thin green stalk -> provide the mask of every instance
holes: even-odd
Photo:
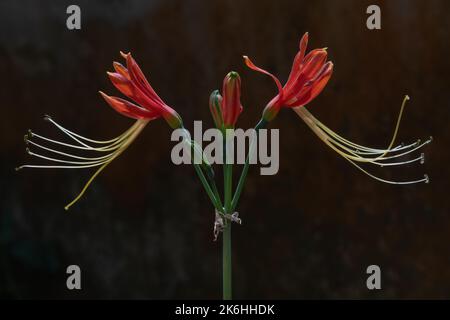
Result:
[[[195,160],[193,160],[193,164],[196,172],[212,203],[217,210],[223,210],[223,208],[217,188],[214,181],[214,179],[211,175],[214,173],[207,172],[208,180],[204,175],[202,167],[205,163],[199,164],[195,163]],[[195,153],[195,141],[191,140],[193,141],[188,142],[192,147],[192,153]],[[189,131],[182,126],[181,128],[189,133]],[[190,134],[187,135],[190,136]]]
[[[223,300],[232,300],[232,259],[231,236],[231,223],[232,222],[228,221],[223,231],[222,238],[223,236],[223,245],[222,249],[223,259]]]
[[[217,209],[222,212],[224,209],[219,192],[215,182],[214,178],[208,175],[207,176],[209,183],[217,201],[217,204],[221,207],[217,208]]]
[[[222,255],[223,279],[223,299],[228,300],[232,299],[232,258],[231,235],[231,221],[224,220],[225,224],[223,232]],[[225,132],[224,143],[225,146],[224,151],[224,194],[225,214],[231,214],[232,196],[232,164],[228,163],[227,158],[227,141],[228,137]]]
[[[251,154],[253,147],[253,143],[255,143],[256,142],[252,139],[247,157],[240,177],[236,189],[231,205],[230,210],[232,212],[234,211],[237,205],[244,186],[249,167],[249,162],[251,155]],[[263,128],[267,125],[267,121],[263,119],[261,119],[255,127],[256,133],[256,137],[258,137],[259,131],[259,130]]]
[[[219,210],[221,210],[222,206],[221,205],[214,194],[199,164],[195,164],[196,163],[193,164],[198,176],[199,176],[200,180],[206,191],[215,208]]]

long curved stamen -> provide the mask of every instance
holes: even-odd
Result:
[[[381,167],[392,166],[397,166],[417,162],[424,163],[424,154],[411,160],[392,162],[386,161],[392,159],[401,157],[409,154],[419,149],[433,141],[431,136],[429,140],[422,142],[419,140],[415,143],[410,144],[406,146],[402,145],[392,148],[396,139],[405,103],[410,98],[406,96],[403,102],[392,138],[388,148],[384,149],[369,148],[352,142],[342,137],[334,132],[319,121],[304,107],[298,107],[293,109],[305,122],[320,139],[329,147],[355,166],[364,173],[373,178],[379,181],[391,184],[412,184],[422,182],[429,183],[429,178],[425,174],[424,178],[410,181],[392,181],[380,178],[376,176],[359,166],[356,162],[365,163],[370,163]]]
[[[357,168],[364,173],[370,177],[378,181],[389,184],[400,185],[405,185],[421,183],[429,183],[430,181],[429,176],[426,174],[423,175],[425,176],[421,179],[414,180],[408,181],[393,181],[380,178],[370,173],[349,159],[346,158],[347,162],[348,161]]]
[[[67,169],[81,169],[101,166],[97,170],[86,183],[81,191],[74,200],[69,203],[65,208],[67,210],[77,201],[81,198],[89,186],[103,169],[123,152],[127,149],[130,144],[136,139],[149,120],[138,120],[127,130],[116,138],[108,140],[95,140],[84,137],[65,128],[57,123],[48,116],[44,118],[53,124],[71,139],[78,144],[71,144],[47,138],[29,131],[24,140],[27,145],[35,147],[68,158],[77,159],[86,161],[76,161],[65,159],[51,157],[33,152],[27,147],[27,153],[35,157],[41,158],[46,160],[64,164],[62,165],[23,165],[15,169],[17,170],[25,168],[45,168],[52,169],[56,168]],[[110,152],[104,156],[94,157],[87,157],[56,150],[44,145],[42,145],[31,140],[33,138],[37,138],[46,142],[78,150],[101,152]],[[97,144],[104,144],[105,146],[99,147],[92,145],[92,143]]]
[[[138,125],[137,120],[129,129],[119,136],[113,139],[106,141],[102,141],[89,139],[66,129],[55,122],[49,116],[45,116],[44,120],[51,122],[53,124],[65,134],[80,145],[76,145],[67,143],[52,139],[50,139],[35,133],[30,130],[28,132],[28,136],[25,137],[26,142],[31,138],[35,137],[41,140],[66,147],[71,148],[82,150],[91,151],[107,152],[115,150],[119,148],[120,144],[124,140],[136,129]],[[100,147],[93,146],[82,142],[75,137],[77,137],[86,141],[90,141],[101,144],[111,141],[113,142],[108,145]]]
[[[139,125],[136,130],[132,133],[130,137],[115,154],[115,155],[101,166],[91,177],[84,186],[80,193],[68,204],[65,206],[65,210],[67,210],[82,197],[87,189],[93,181],[104,168],[116,158],[124,151],[128,148],[128,147],[135,139],[137,137],[148,122],[147,120],[138,120],[139,124]]]
[[[366,160],[364,161],[370,162],[370,160],[374,160],[374,161],[382,159],[383,157],[391,151],[396,139],[401,121],[404,109],[407,101],[410,99],[409,96],[405,96],[404,100],[403,100],[397,120],[394,132],[389,145],[385,150],[383,150],[382,154],[374,158],[365,158]],[[319,126],[319,127],[332,134],[330,135],[334,137],[339,136],[336,134],[321,123],[312,115],[305,109],[308,114],[312,117]],[[341,139],[345,141],[349,144],[355,146],[360,146],[343,138]],[[355,160],[357,159],[352,159]]]
[[[417,142],[411,145],[413,148],[407,151],[393,155],[387,156],[380,156],[376,158],[366,158],[361,156],[361,153],[359,154],[348,148],[342,145],[341,145],[330,137],[330,138],[326,139],[331,142],[343,150],[349,152],[345,155],[352,160],[360,162],[374,163],[375,165],[379,161],[390,160],[388,159],[398,158],[404,156],[413,152],[432,142],[432,137],[424,142],[421,143],[420,140]],[[392,150],[385,154],[392,154]],[[398,150],[395,151],[398,152]]]
[[[26,140],[26,144],[29,144],[36,147],[47,151],[53,153],[65,156],[71,158],[83,160],[101,160],[106,158],[110,156],[108,155],[107,155],[99,157],[85,157],[71,154],[55,150],[41,145],[35,142],[30,140]]]
[[[118,140],[128,132],[128,130],[126,131],[122,134],[115,138],[108,140],[95,140],[87,138],[76,133],[63,127],[50,117],[51,116],[45,115],[44,120],[48,121],[55,125],[58,128],[65,133],[70,136],[73,136],[85,141],[98,144],[105,144],[112,143]],[[137,124],[135,123],[130,129],[134,128]]]
[[[65,163],[69,164],[73,164],[77,165],[78,164],[82,165],[87,164],[92,164],[101,163],[105,161],[106,160],[88,161],[71,161],[60,159],[49,157],[35,153],[31,151],[27,148],[26,150],[29,155],[33,156],[47,160],[55,162]]]

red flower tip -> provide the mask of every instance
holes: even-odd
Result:
[[[113,61],[113,67],[115,71],[123,76],[129,80],[130,80],[130,76],[126,67],[121,64],[121,63]]]
[[[127,56],[130,55],[132,54],[130,52],[126,53],[125,53],[122,51],[120,51],[120,55],[125,59],[127,59]]]
[[[307,45],[309,40],[309,34],[307,31],[302,37],[300,41],[299,46],[300,51],[301,51],[305,52],[306,50]]]
[[[232,71],[228,73],[224,79],[223,84],[222,95],[223,97],[221,105],[221,109],[223,118],[223,122],[224,126],[230,128],[234,127],[238,117],[242,111],[242,106],[240,101],[241,89],[241,78],[237,72]]]

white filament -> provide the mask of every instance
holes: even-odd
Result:
[[[77,197],[65,207],[66,210],[77,201],[80,199],[94,179],[103,169],[123,152],[136,138],[149,121],[147,120],[138,120],[126,131],[117,137],[109,140],[95,140],[87,138],[65,128],[49,117],[45,116],[44,120],[47,120],[77,144],[72,144],[47,138],[32,132],[30,129],[24,140],[27,145],[55,154],[62,156],[62,158],[58,158],[40,154],[32,151],[28,148],[26,149],[29,155],[49,161],[59,163],[62,165],[23,165],[15,169],[17,170],[25,168],[44,168],[53,169],[57,168],[66,169],[81,169],[95,167],[99,167],[87,182]],[[92,152],[109,152],[104,156],[88,157],[61,151],[53,148],[48,145],[56,145],[70,149],[81,150]],[[42,145],[30,139],[36,138],[47,143],[47,145]],[[78,161],[69,160],[68,158],[82,160]]]
[[[374,175],[361,167],[357,162],[362,163],[370,163],[381,167],[398,166],[420,161],[422,165],[424,162],[424,154],[422,153],[419,157],[409,160],[395,162],[390,160],[402,157],[410,154],[428,144],[432,141],[432,136],[424,142],[419,141],[406,145],[400,145],[393,148],[398,131],[406,101],[410,99],[406,96],[402,104],[396,126],[389,146],[385,149],[373,148],[360,145],[346,139],[336,133],[327,127],[313,116],[304,106],[293,108],[293,109],[311,129],[325,144],[344,158],[361,171],[370,177],[384,183],[393,184],[412,184],[424,182],[429,183],[429,177],[425,174],[423,178],[407,181],[393,181],[384,179]]]

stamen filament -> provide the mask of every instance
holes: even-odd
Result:
[[[425,183],[429,183],[429,179],[428,175],[425,174],[423,178],[421,179],[414,180],[410,181],[393,181],[380,178],[370,173],[349,159],[345,158],[347,160],[353,165],[361,171],[370,177],[378,181],[383,182],[388,184],[401,185],[406,185],[420,183],[424,182]]]
[[[54,161],[52,162],[57,162],[71,164],[78,164],[83,165],[101,163],[99,164],[103,163],[109,159],[110,158],[106,158],[106,160],[88,161],[83,162],[77,161],[70,161],[59,159],[49,157],[34,153],[27,149],[27,153],[32,156],[33,156],[47,160]],[[114,155],[114,153],[110,155],[108,156],[110,157]]]
[[[110,163],[116,158],[124,151],[128,148],[128,146],[132,143],[142,130],[148,122],[148,120],[138,120],[136,121],[140,123],[139,124],[126,141],[114,155],[111,159],[102,165],[91,177],[87,182],[81,191],[70,203],[65,206],[65,210],[67,210],[82,197],[87,189],[100,172]]]
[[[103,147],[81,146],[74,145],[51,139],[42,136],[30,131],[29,133],[32,137],[36,137],[42,140],[49,142],[67,147],[73,148],[81,150],[93,151],[104,152],[112,151],[117,149],[120,148],[120,143],[124,140],[136,130],[134,127],[133,131],[129,131],[123,136],[118,140],[111,144]]]
[[[52,169],[82,169],[87,168],[96,167],[102,164],[103,163],[98,163],[100,164],[86,165],[72,166],[68,166],[60,165],[62,166],[57,165],[53,166],[54,165],[22,165],[18,167],[15,168],[16,171],[18,171],[25,168]]]
[[[74,136],[81,139],[86,141],[89,142],[100,144],[106,144],[111,143],[116,141],[133,129],[136,127],[137,123],[134,123],[132,127],[131,127],[126,131],[117,137],[113,139],[107,140],[95,140],[85,137],[73,132],[73,131],[67,129],[60,125],[48,115],[47,115],[43,118],[48,121],[49,121],[62,131],[68,135]]]
[[[407,164],[412,163],[419,161],[420,161],[422,165],[424,160],[423,156],[423,152],[421,155],[421,156],[414,159],[400,162],[389,162],[383,163],[377,162],[373,162],[371,163],[381,166],[379,167],[391,166],[395,166]]]
[[[419,140],[415,143],[404,146],[402,145],[392,148],[395,142],[406,101],[410,99],[407,95],[403,101],[391,141],[387,149],[379,149],[366,147],[352,142],[340,136],[327,127],[318,120],[304,107],[298,107],[293,109],[323,142],[329,147],[355,166],[364,173],[373,178],[379,181],[391,184],[412,184],[422,182],[429,183],[429,178],[425,174],[424,178],[410,181],[393,181],[380,178],[362,168],[354,162],[369,163],[382,167],[389,166],[397,166],[420,161],[421,164],[425,161],[423,152],[419,157],[409,160],[394,162],[389,162],[388,160],[401,157],[411,153],[421,148],[432,141],[432,137],[423,143]],[[375,155],[375,157],[369,157],[366,155]]]
[[[92,182],[105,167],[115,159],[124,151],[128,148],[130,144],[134,141],[149,121],[150,120],[138,120],[128,129],[116,138],[108,140],[95,140],[84,137],[69,130],[63,127],[57,123],[48,116],[44,117],[70,138],[80,145],[77,145],[51,139],[34,133],[29,130],[28,135],[25,135],[25,143],[47,151],[53,153],[58,154],[62,156],[87,161],[74,161],[51,157],[33,152],[27,147],[27,152],[32,156],[55,162],[63,163],[69,165],[23,165],[16,168],[18,170],[25,168],[45,168],[52,169],[56,168],[71,169],[78,169],[96,167],[101,166],[94,173],[86,183],[80,192],[65,208],[67,210],[82,197]],[[95,157],[86,157],[72,154],[53,149],[30,140],[34,137],[53,144],[80,150],[103,152],[111,152],[103,156]],[[106,146],[96,147],[82,141],[99,144],[107,144]]]
[[[403,113],[403,111],[407,101],[409,100],[409,96],[406,95],[402,103],[399,114],[397,120],[394,132],[389,145],[383,152],[381,155],[375,158],[368,158],[366,159],[374,160],[378,160],[383,157],[388,153],[390,152],[395,142],[398,132]],[[309,112],[305,107],[299,108],[316,121],[313,121],[320,127],[324,127],[327,129],[324,131],[328,131],[332,132],[333,136],[337,136],[337,134],[336,134],[321,123],[311,114]],[[340,138],[351,145],[361,147],[365,149],[372,149],[365,147],[361,146],[347,140],[341,137]],[[373,149],[372,148],[373,151],[377,149]],[[369,151],[371,150],[366,150]]]
[[[30,140],[27,140],[26,143],[30,144],[37,147],[50,152],[77,159],[84,160],[101,160],[109,157],[111,154],[99,157],[84,157],[71,154],[55,150],[52,149],[41,145]]]

